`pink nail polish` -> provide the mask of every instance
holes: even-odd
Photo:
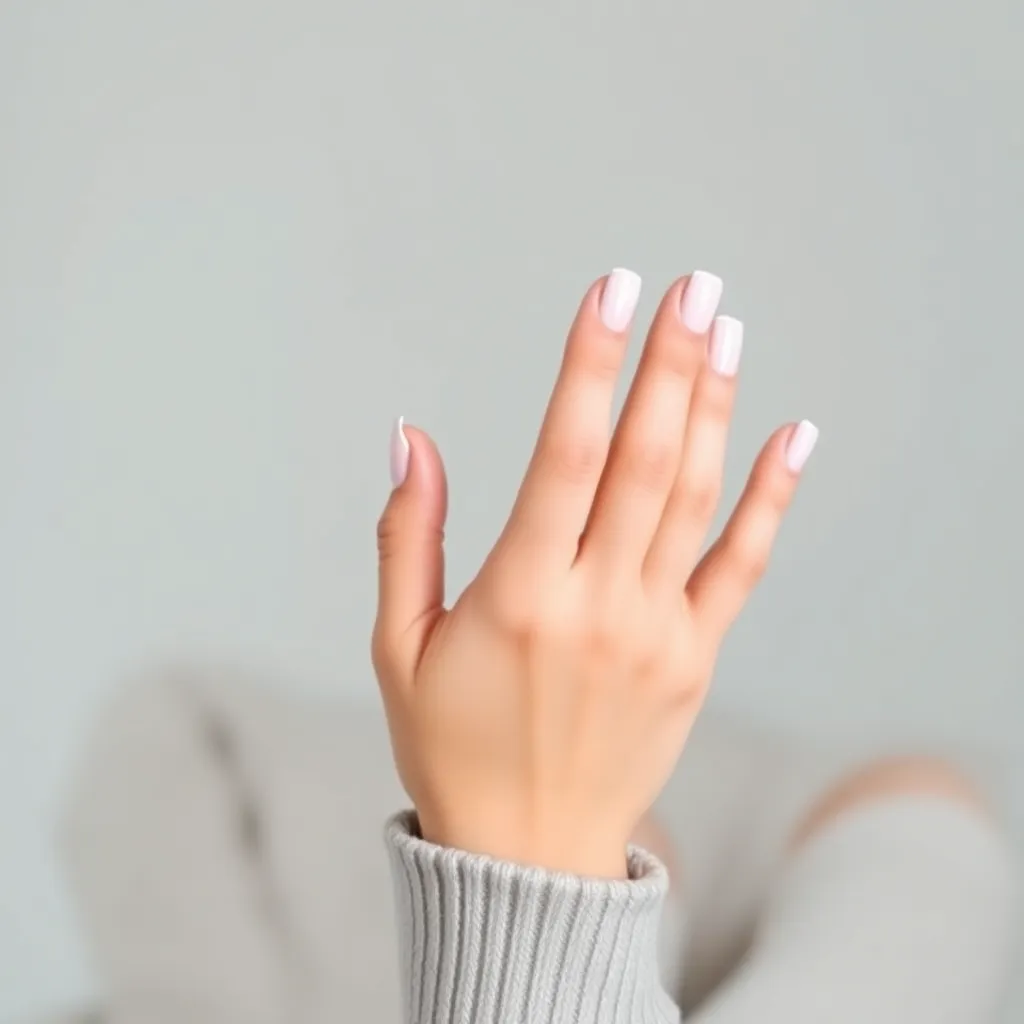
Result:
[[[390,443],[390,473],[393,487],[399,487],[404,481],[407,475],[410,452],[410,445],[404,431],[404,418],[400,417],[395,420],[391,434]]]
[[[641,289],[641,278],[635,272],[617,267],[607,277],[600,300],[599,309],[601,320],[608,329],[615,332],[623,332],[629,327],[637,306]]]
[[[727,377],[733,377],[738,370],[743,342],[743,323],[738,320],[725,315],[714,318],[711,333],[709,358],[712,369],[717,373]]]
[[[723,292],[723,283],[721,278],[708,272],[699,270],[692,273],[681,300],[680,313],[683,324],[693,334],[704,334],[710,327]]]
[[[815,447],[819,434],[818,428],[808,420],[803,420],[794,429],[787,444],[785,455],[787,467],[794,473],[800,472]]]

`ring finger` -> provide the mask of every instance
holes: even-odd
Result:
[[[728,434],[736,388],[736,379],[743,338],[742,322],[727,316],[716,317],[712,328],[707,360],[695,386],[678,472],[644,565],[644,580],[655,591],[681,593],[696,562],[719,502]]]

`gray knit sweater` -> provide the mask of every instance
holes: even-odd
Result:
[[[680,1013],[660,984],[656,949],[659,921],[668,887],[668,872],[657,859],[636,847],[629,848],[627,881],[594,880],[517,865],[430,844],[420,837],[415,813],[404,812],[390,818],[385,832],[395,891],[405,1018],[409,1024],[678,1024]]]

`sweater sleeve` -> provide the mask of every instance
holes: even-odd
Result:
[[[405,811],[390,818],[385,831],[395,894],[405,1021],[414,1024],[679,1024],[679,1011],[660,984],[656,948],[659,922],[668,886],[667,871],[655,857],[636,847],[628,848],[628,880],[596,880],[498,861],[486,856],[435,846],[421,839],[415,812]]]

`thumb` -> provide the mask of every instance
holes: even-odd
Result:
[[[378,607],[373,642],[374,663],[377,670],[409,676],[414,671],[431,630],[444,609],[444,526],[447,509],[447,486],[443,464],[435,445],[423,431],[406,428],[401,418],[396,421],[391,436],[391,474],[394,487],[378,525],[379,577]]]

